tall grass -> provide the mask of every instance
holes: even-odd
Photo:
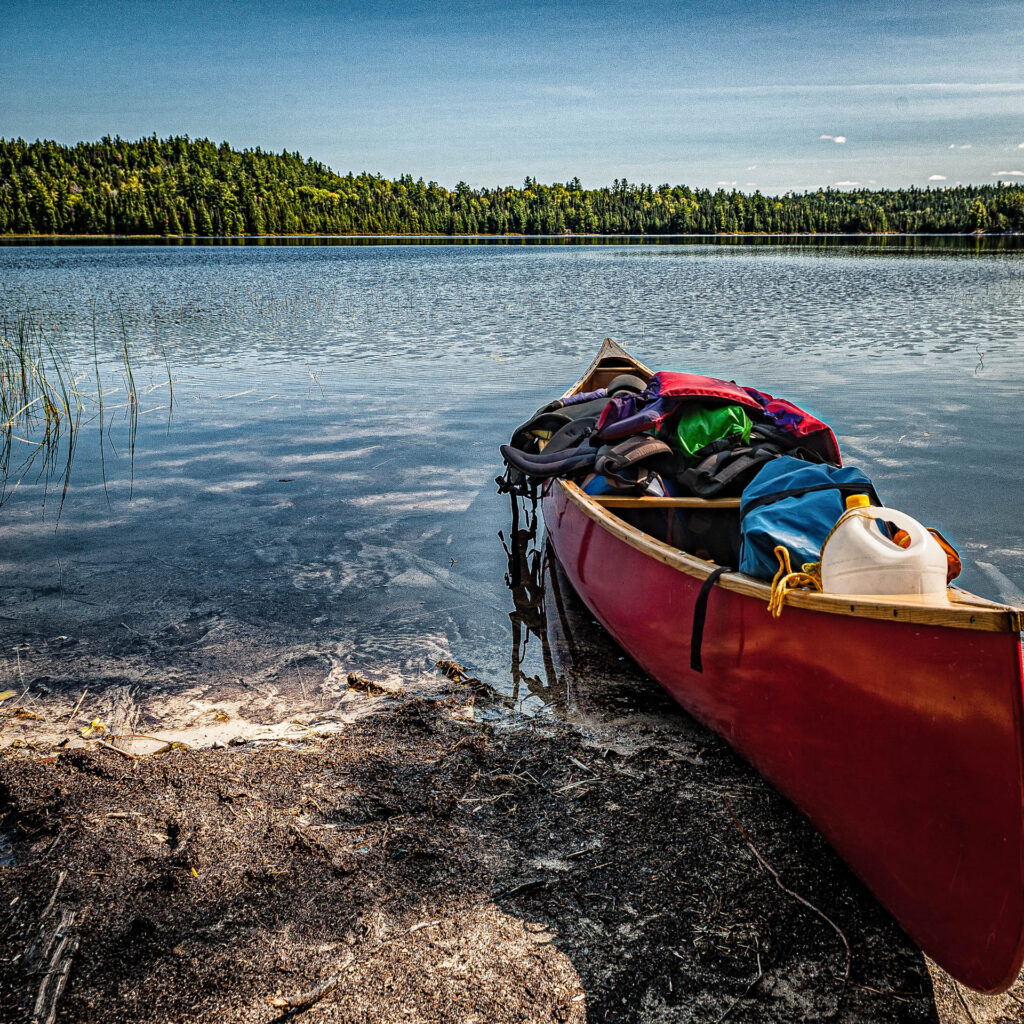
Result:
[[[60,485],[58,520],[70,485],[72,465],[83,422],[83,413],[87,413],[86,423],[98,418],[101,467],[105,492],[107,484],[105,450],[107,443],[117,457],[110,431],[113,413],[123,408],[127,425],[130,499],[134,483],[134,460],[140,403],[133,371],[129,333],[123,312],[118,304],[117,364],[123,379],[126,402],[111,408],[105,401],[95,304],[90,303],[92,315],[92,366],[73,368],[61,327],[31,308],[0,320],[0,506],[27,480],[43,480],[43,509],[54,484]],[[170,364],[162,345],[160,351],[167,370],[170,393],[168,418],[174,401]]]
[[[47,330],[41,319],[26,311],[0,323],[0,505],[6,500],[34,468],[45,479],[44,508],[51,480],[61,485],[60,508],[66,496],[83,407],[83,402],[60,332]]]
[[[130,472],[129,500],[134,489],[134,459],[139,405],[134,376],[131,365],[129,341],[127,328],[122,307],[119,301],[117,305],[120,329],[121,353],[125,374],[125,388],[128,396],[129,426],[129,450]]]

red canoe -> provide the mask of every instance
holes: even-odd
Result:
[[[571,482],[554,481],[542,500],[543,517],[555,554],[580,597],[617,642],[691,714],[722,736],[802,811],[927,954],[955,978],[979,991],[999,992],[1014,982],[1024,959],[1024,768],[1020,611],[950,588],[948,602],[926,597],[850,597],[791,591],[780,619],[767,612],[770,586],[738,573],[722,574],[709,596],[702,648],[703,673],[690,669],[690,639],[695,600],[703,582],[717,566],[651,537],[621,519],[622,509],[691,502],[713,510],[715,504],[694,499],[592,498]],[[624,371],[647,377],[651,371],[607,340],[591,367],[567,394],[599,388]]]

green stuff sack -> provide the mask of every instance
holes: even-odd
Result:
[[[741,436],[744,443],[749,441],[752,424],[742,405],[729,405],[713,407],[695,405],[683,410],[678,419],[658,432],[658,437],[668,442],[691,458],[701,449],[712,442],[737,434]]]

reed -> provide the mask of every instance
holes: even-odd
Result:
[[[129,501],[134,490],[134,459],[138,419],[139,405],[135,382],[131,364],[129,338],[122,305],[118,299],[117,306],[120,331],[120,345],[125,377],[125,389],[128,396],[127,404],[128,414],[128,435],[130,474]]]
[[[89,301],[89,325],[45,313],[33,306],[0,316],[0,507],[5,503],[24,481],[43,482],[43,510],[56,483],[61,487],[57,523],[67,495],[77,444],[85,426],[97,420],[101,476],[107,494],[107,446],[115,458],[120,458],[111,431],[123,412],[129,464],[129,501],[134,490],[134,460],[142,394],[167,386],[168,432],[175,401],[171,362],[155,328],[154,349],[166,371],[167,380],[140,390],[136,380],[129,319],[119,297],[115,297],[108,327],[103,329],[104,316],[93,297]],[[124,388],[125,402],[109,403]],[[71,339],[72,358],[64,338]]]
[[[4,502],[34,467],[45,478],[44,509],[50,482],[55,479],[61,483],[61,506],[66,495],[83,406],[82,398],[60,332],[47,329],[41,318],[26,310],[0,322],[0,505]]]

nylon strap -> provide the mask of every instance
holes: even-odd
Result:
[[[704,581],[698,594],[694,608],[693,623],[691,639],[691,668],[697,672],[703,672],[701,652],[704,628],[709,597],[710,593],[720,576],[725,573],[733,570],[727,566],[719,566]]]

